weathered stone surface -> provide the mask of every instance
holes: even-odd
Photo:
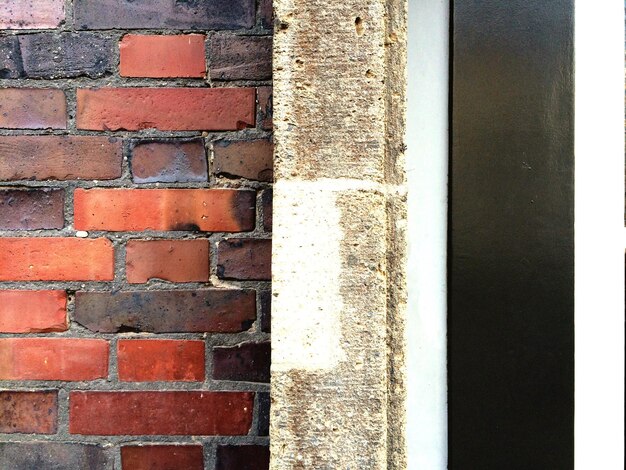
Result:
[[[208,168],[205,148],[202,138],[192,140],[140,141],[133,144],[131,164],[134,183],[173,182],[208,182]]]
[[[179,29],[230,29],[251,28],[255,21],[255,0],[213,0],[209,1],[195,0],[75,0],[74,5],[75,27],[79,29],[108,29],[112,28],[127,29],[152,28]]]
[[[46,188],[25,190],[19,189],[0,189],[0,229],[13,230],[56,229],[64,228],[64,190]]]
[[[266,80],[272,77],[272,40],[271,36],[242,36],[218,34],[212,37],[209,54],[210,60],[210,77],[214,80]]]
[[[250,141],[219,141],[214,144],[214,150],[213,171],[215,174],[228,176],[243,177],[248,179],[269,182],[273,181],[273,143],[268,139],[261,139]]]
[[[99,470],[113,470],[113,460],[102,447],[96,445],[53,442],[48,441],[42,442],[29,442],[0,442],[0,467],[4,470],[76,470],[80,469]]]
[[[238,238],[222,240],[218,244],[218,249],[217,272],[220,278],[228,279],[251,280],[271,280],[272,248],[272,243],[270,239],[245,239]]]
[[[217,455],[216,470],[265,470],[269,468],[269,447],[257,445],[238,446],[234,445],[222,445],[217,447]]]
[[[203,453],[203,448],[199,445],[147,445],[145,446],[123,446],[121,449],[122,470],[170,470],[174,469],[197,470],[204,470]]]
[[[255,382],[269,382],[270,376],[270,342],[262,343],[246,343],[231,347],[217,347],[213,349],[213,377],[218,380],[225,380]]]
[[[187,290],[130,292],[77,292],[74,320],[94,332],[111,333],[129,331],[135,331],[159,333],[172,332],[236,332],[248,330],[256,318],[255,291],[230,289],[204,289],[192,291]]]
[[[51,434],[56,432],[57,426],[57,391],[0,391],[0,433],[24,433]],[[0,463],[2,462],[1,447],[0,448]],[[0,468],[7,468],[0,464]]]

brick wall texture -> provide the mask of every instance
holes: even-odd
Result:
[[[4,470],[167,470],[259,470],[268,468],[272,197],[271,0],[0,0],[0,468]]]

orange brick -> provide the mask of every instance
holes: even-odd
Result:
[[[200,34],[174,35],[141,35],[127,34],[120,43],[120,75],[124,77],[138,77],[161,78],[175,77],[202,78],[206,76],[205,36]]]
[[[153,278],[176,282],[207,282],[209,278],[209,240],[168,240],[128,241],[126,252],[126,274],[129,283],[144,283]]]
[[[203,341],[169,340],[120,340],[118,344],[118,361],[119,380],[124,381],[146,381],[150,382],[157,381],[203,381],[205,376],[205,350]]]
[[[81,129],[106,131],[113,130],[137,130],[154,128],[164,130],[236,130],[255,126],[255,89],[251,88],[103,88],[99,89],[77,89],[77,127]]]
[[[41,238],[0,238],[0,281],[106,281],[113,280],[114,274],[114,251],[111,242],[105,238],[95,239],[61,238]]]
[[[66,103],[64,91],[57,89],[4,88],[0,88],[0,128],[31,129],[66,129]]]
[[[135,231],[152,230],[195,230],[213,232],[236,232],[254,229],[255,212],[255,192],[224,189],[96,189],[87,190],[76,189],[74,195],[75,229],[82,230]]]
[[[40,338],[9,338],[0,340],[0,380],[47,380],[76,381],[93,380],[108,377],[108,359],[109,347],[107,341],[95,339]]]
[[[67,330],[66,299],[66,292],[61,290],[51,291],[25,291],[9,290],[0,292],[0,333],[35,333]]]

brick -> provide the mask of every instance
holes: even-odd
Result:
[[[6,338],[0,340],[0,380],[45,380],[78,381],[92,380],[108,377],[108,341],[93,339],[47,338]]]
[[[195,130],[216,131],[236,130],[255,126],[254,90],[249,88],[161,88],[117,88],[77,89],[77,128],[87,130],[108,131],[153,129],[168,130]]]
[[[230,232],[248,231],[254,229],[255,213],[255,192],[220,189],[76,189],[74,195],[74,226],[79,230],[137,231],[152,230]]]
[[[258,13],[257,13],[261,26],[268,29],[273,29],[273,0],[259,0]]]
[[[272,232],[273,228],[273,191],[270,189],[263,192],[262,198],[263,218],[263,222],[264,230],[268,232]]]
[[[267,239],[227,239],[218,242],[218,252],[217,269],[218,277],[225,279],[254,280],[271,280],[271,240]]]
[[[126,275],[129,283],[144,283],[151,279],[160,279],[173,282],[209,282],[209,239],[204,239],[200,240],[172,240],[128,241],[126,249]]]
[[[68,327],[66,309],[67,297],[65,291],[57,290],[31,291],[7,290],[0,292],[0,333],[36,333],[65,331]]]
[[[0,238],[0,281],[109,281],[114,279],[114,255],[112,243],[107,239],[47,238]]]
[[[213,0],[209,1],[187,0],[74,0],[74,7],[75,25],[77,29],[154,29],[158,28],[175,29],[248,29],[254,26],[255,18],[255,0]]]
[[[142,141],[135,142],[132,151],[131,167],[133,182],[137,183],[174,182],[208,182],[207,158],[203,139],[194,139],[192,140]]]
[[[120,43],[120,75],[124,77],[139,77],[162,78],[174,77],[193,78],[205,78],[206,71],[205,36],[201,34],[173,35],[141,35],[127,34]]]
[[[86,136],[53,136],[0,136],[0,180],[107,180],[120,178],[122,170],[122,140],[110,137]]]
[[[64,8],[65,4],[65,0],[48,0],[44,1],[36,0],[0,0],[0,29],[50,29],[58,27],[65,18],[65,13]]]
[[[109,457],[104,449],[99,445],[53,442],[49,441],[41,442],[36,442],[28,440],[30,442],[10,442],[0,443],[0,468],[8,470],[113,470],[113,459]]]
[[[19,40],[23,76],[30,78],[68,78],[85,76],[91,78],[96,78],[113,73],[116,65],[114,50],[115,44],[112,38],[86,32],[78,33],[67,33],[58,34],[44,33],[20,35]]]
[[[145,446],[123,446],[121,449],[122,470],[173,470],[177,469],[192,470],[204,470],[203,451],[202,445],[147,445]]]
[[[57,429],[57,391],[0,391],[0,433],[51,434],[55,433]],[[1,464],[0,468],[7,468]],[[0,463],[3,459],[0,455]]]
[[[216,470],[265,470],[269,469],[270,454],[269,447],[258,445],[220,445],[217,449],[217,457]]]
[[[0,36],[0,79],[13,79],[23,77],[23,71],[21,57],[21,53],[17,36]]]
[[[167,381],[183,381],[188,382],[203,381],[205,376],[205,360],[204,341],[173,340],[120,340],[118,344],[118,372],[120,381],[144,382]]]
[[[240,36],[224,34],[216,34],[211,38],[209,54],[210,60],[210,77],[214,80],[269,80],[272,76],[272,36]]]
[[[260,128],[268,131],[273,129],[273,91],[272,87],[259,87],[257,91],[257,98],[259,109],[257,116],[257,121]]]
[[[213,349],[213,378],[217,380],[224,380],[254,382],[270,382],[270,353],[271,351],[269,342],[262,343],[248,343],[242,344],[232,347],[217,347]]]
[[[61,229],[64,225],[64,190],[44,189],[0,189],[0,229],[9,230]]]
[[[232,333],[248,330],[256,319],[256,304],[254,290],[222,289],[192,290],[125,292],[77,292],[74,316],[74,320],[94,332],[111,333],[129,331],[157,333],[206,332]]]
[[[257,412],[258,416],[257,429],[257,434],[260,436],[269,436],[270,420],[271,402],[270,393],[260,392],[257,395],[257,399],[258,407]]]
[[[78,392],[70,392],[70,433],[88,435],[247,435],[251,426],[254,394],[247,392],[212,392],[208,391],[180,392]]]
[[[66,129],[66,104],[64,91],[57,89],[8,88],[7,88],[0,88],[0,128],[31,129]]]
[[[260,294],[260,305],[261,327],[261,331],[268,333],[272,332],[271,331],[271,297],[272,299],[271,291],[261,291]]]
[[[251,141],[219,141],[214,144],[214,151],[213,170],[215,174],[247,178],[248,179],[269,182],[273,181],[273,145],[271,141],[267,139],[260,139]]]

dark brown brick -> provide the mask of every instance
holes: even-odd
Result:
[[[4,36],[0,38],[0,79],[13,79],[23,77],[23,71],[21,59],[21,54],[18,41],[17,36]]]
[[[0,180],[60,180],[89,179],[108,180],[120,177],[122,169],[122,139],[94,136],[0,136]]]
[[[0,391],[0,433],[21,433],[54,434],[57,429],[57,391],[38,391],[34,392],[26,391]],[[3,460],[0,452],[0,462]],[[8,467],[0,465],[3,469]]]
[[[0,229],[9,230],[61,229],[64,225],[64,191],[48,189],[0,189]]]
[[[270,291],[262,291],[260,294],[260,299],[261,331],[269,333],[271,332],[271,300],[272,296]]]
[[[273,0],[259,0],[258,5],[258,16],[261,26],[268,29],[273,29]]]
[[[271,240],[267,239],[233,239],[221,240],[218,244],[218,253],[217,270],[219,278],[228,279],[251,280],[271,280]]]
[[[213,349],[213,377],[218,380],[246,381],[247,382],[270,382],[270,361],[271,349],[269,341],[261,343],[246,343],[231,347],[217,347]]]
[[[217,457],[216,470],[265,470],[269,469],[269,462],[270,456],[269,447],[257,445],[220,445],[217,449]]]
[[[97,445],[53,442],[30,442],[6,442],[0,443],[0,468],[4,470],[113,470],[113,461],[102,447]]]
[[[177,469],[192,470],[204,470],[203,454],[203,450],[202,446],[197,445],[147,445],[145,446],[123,446],[121,450],[122,470],[173,470]]]
[[[272,36],[239,36],[224,34],[216,34],[211,40],[209,55],[210,59],[210,77],[215,80],[269,80],[272,75]]]
[[[204,289],[192,291],[183,291],[107,292],[77,292],[74,320],[92,331],[109,333],[135,331],[160,333],[169,332],[238,332],[248,330],[256,318],[255,292],[250,290],[224,289]]]
[[[257,90],[257,99],[258,105],[257,122],[260,128],[264,130],[273,130],[273,91],[272,87],[259,87]]]
[[[219,141],[214,144],[214,151],[213,172],[217,174],[246,178],[252,180],[256,180],[270,182],[273,180],[273,143],[268,139],[260,139],[251,141]]]
[[[118,45],[113,39],[89,32],[63,33],[58,34],[44,33],[23,35],[19,36],[23,76],[31,78],[66,78],[84,76],[92,78],[100,77],[113,72],[115,67],[113,50]]]
[[[208,181],[207,159],[203,140],[198,138],[193,140],[149,141],[140,141],[135,143],[132,152],[132,158],[131,162],[133,179],[134,183],[175,182],[204,182]]]
[[[255,21],[255,0],[213,0],[209,1],[199,0],[75,0],[74,22],[77,29],[108,29],[112,28],[123,29],[155,28],[178,29],[232,29],[251,28]]]
[[[271,402],[270,393],[260,392],[257,395],[258,410],[257,411],[258,416],[257,431],[258,436],[269,436],[270,420]]]
[[[262,196],[263,218],[263,225],[266,232],[272,232],[273,226],[273,190],[265,190]]]

